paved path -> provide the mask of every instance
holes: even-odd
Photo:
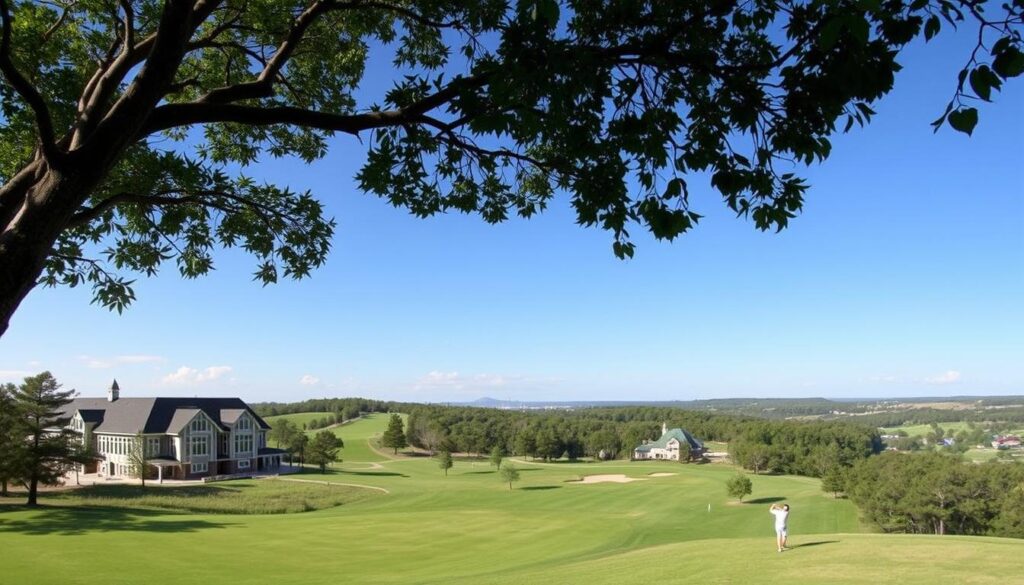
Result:
[[[275,479],[281,481],[285,481],[307,483],[326,485],[337,485],[361,488],[376,490],[390,495],[390,491],[385,488],[361,484],[324,481],[292,478],[277,477],[279,478],[267,478],[270,479]]]

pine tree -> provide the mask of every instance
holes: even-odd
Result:
[[[65,428],[61,408],[70,402],[74,390],[62,391],[61,386],[49,372],[44,372],[36,376],[27,378],[15,394],[16,411],[24,418],[26,441],[23,478],[28,488],[27,506],[37,506],[38,485],[55,485],[76,460],[75,433]]]
[[[25,443],[24,439],[25,433],[22,417],[18,413],[15,401],[16,386],[12,384],[2,384],[0,388],[0,496],[4,497],[8,496],[8,484],[20,481],[23,469]]]
[[[398,449],[407,447],[408,443],[403,428],[403,423],[400,414],[391,414],[388,426],[382,437],[382,446],[394,449],[394,453],[397,454]]]

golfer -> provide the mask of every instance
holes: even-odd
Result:
[[[787,538],[787,523],[789,512],[789,504],[772,504],[770,507],[770,512],[775,518],[775,528],[777,539],[778,552],[782,552],[786,550]]]

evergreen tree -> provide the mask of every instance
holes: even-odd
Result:
[[[16,385],[3,383],[0,387],[0,496],[6,497],[8,493],[8,484],[17,482],[21,479],[23,468],[25,444],[24,438],[26,433],[24,429],[23,418],[19,415],[15,402]]]
[[[453,460],[450,452],[446,450],[441,452],[438,457],[439,466],[444,472],[446,477],[449,469],[453,467]]]
[[[395,454],[397,454],[398,449],[407,447],[408,443],[403,428],[403,424],[401,416],[396,413],[391,414],[388,426],[382,437],[382,445],[387,448],[393,448]]]
[[[338,454],[339,450],[344,446],[343,440],[332,432],[328,430],[322,430],[316,434],[313,440],[309,442],[308,450],[309,460],[312,463],[319,466],[321,473],[325,473],[327,465],[336,461],[342,461]]]
[[[15,394],[16,410],[24,419],[26,441],[23,480],[28,488],[27,506],[37,506],[38,485],[55,485],[75,461],[75,434],[64,427],[61,408],[70,402],[74,390],[62,391],[61,386],[48,371],[26,379]]]

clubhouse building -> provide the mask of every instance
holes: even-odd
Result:
[[[685,430],[678,428],[668,429],[667,425],[663,423],[661,437],[654,441],[644,443],[633,450],[633,460],[670,460],[683,462],[699,460],[705,454],[705,448],[702,442]]]
[[[78,434],[82,443],[91,447],[98,455],[95,461],[81,467],[79,471],[114,478],[135,477],[129,457],[140,436],[143,442],[147,464],[147,478],[188,480],[219,475],[236,475],[275,470],[280,467],[284,451],[266,447],[266,434],[271,427],[239,398],[121,398],[118,384],[115,379],[104,398],[77,398],[63,408],[68,428]]]

